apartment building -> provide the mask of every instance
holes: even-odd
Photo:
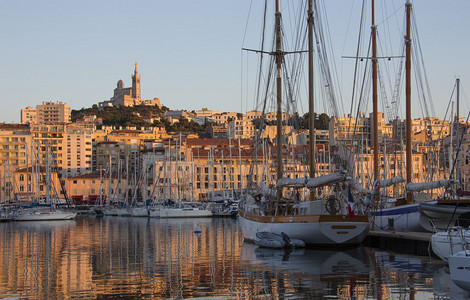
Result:
[[[15,167],[24,166],[26,165],[27,161],[31,156],[31,138],[30,129],[29,125],[15,124],[0,124],[0,165],[7,165]]]
[[[57,124],[53,125],[49,124],[35,124],[31,126],[31,132],[33,143],[34,151],[39,164],[44,166],[48,165],[53,167],[57,167],[60,172],[67,167],[65,152],[66,154],[66,146],[65,139],[67,126],[64,124],[61,125]]]
[[[21,109],[21,124],[36,124],[37,122],[37,112],[35,108],[29,106],[24,109]]]
[[[88,129],[76,128],[69,126],[66,130],[64,137],[65,138],[64,145],[65,149],[63,158],[64,166],[62,172],[66,177],[70,177],[91,172],[92,168],[92,153],[93,131]]]
[[[238,119],[234,119],[229,122],[228,127],[228,137],[231,138],[235,138],[252,139],[255,135],[255,126],[254,126],[252,121],[248,120]]]
[[[37,122],[39,124],[66,124],[71,122],[71,110],[70,106],[62,102],[58,101],[59,102],[42,102],[42,104],[36,106]]]
[[[372,127],[373,121],[373,115],[372,113],[367,117],[361,115],[360,117],[356,118],[350,116],[338,117],[331,117],[329,125],[329,139],[330,145],[344,144],[352,142],[355,145],[359,145],[370,146],[374,144]],[[385,123],[384,113],[378,113],[378,132],[379,144],[383,144],[385,142],[391,142],[393,134],[393,125]]]
[[[446,136],[450,135],[451,128],[451,124],[446,120],[440,120],[436,117],[426,117],[412,120],[411,129],[414,134],[421,132],[425,138],[425,141],[434,141],[441,140]],[[397,119],[392,122],[394,140],[406,140],[406,125],[404,120]]]
[[[86,204],[97,204],[101,203],[105,204],[107,200],[115,199],[126,200],[126,190],[127,191],[133,188],[127,184],[126,174],[114,172],[110,174],[107,170],[99,170],[93,172],[71,177],[66,180],[66,188],[69,193],[70,198],[72,202],[77,205]]]
[[[235,112],[224,112],[222,113],[214,114],[212,117],[215,123],[220,125],[224,125],[228,123],[231,120],[236,119],[238,118],[240,114]]]

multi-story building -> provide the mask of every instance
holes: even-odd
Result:
[[[224,125],[228,123],[230,121],[237,118],[240,114],[239,113],[231,112],[222,112],[224,113],[214,114],[213,116],[214,122],[220,125]]]
[[[255,127],[252,121],[248,120],[236,119],[234,119],[228,123],[228,132],[229,138],[241,138],[250,139],[254,137],[255,135]]]
[[[15,124],[0,124],[0,165],[7,165],[11,166],[15,168],[20,166],[24,166],[28,163],[26,162],[31,159],[31,138],[30,129],[29,125]]]
[[[53,168],[48,168],[34,164],[30,166],[14,169],[6,170],[4,177],[0,183],[1,190],[0,197],[0,202],[10,201],[15,202],[29,202],[33,201],[40,202],[44,202],[46,197],[57,202],[65,202],[65,195],[62,188],[61,180],[64,184],[64,180],[60,178],[57,171]]]
[[[71,111],[70,106],[62,102],[58,101],[59,102],[44,102],[40,105],[36,105],[37,123],[40,124],[66,124],[71,122]]]
[[[213,138],[228,138],[228,127],[225,125],[213,125],[209,127],[209,133],[212,139]]]
[[[76,205],[100,204],[105,204],[109,201],[128,201],[132,200],[134,187],[133,185],[128,184],[126,173],[121,173],[115,172],[109,173],[109,170],[105,169],[100,169],[100,170],[68,178],[65,183],[68,192],[71,200]]]
[[[61,171],[67,167],[65,152],[66,154],[66,147],[65,138],[67,125],[63,124],[57,124],[53,125],[49,124],[36,124],[31,126],[31,132],[35,154],[40,165],[44,166],[48,164],[52,167],[57,167]]]
[[[93,131],[89,129],[85,129],[74,125],[64,125],[36,124],[31,126],[31,135],[33,143],[33,154],[41,166],[49,165],[52,168],[57,168],[60,174],[66,177],[85,173],[91,171],[92,163],[92,151]]]
[[[299,145],[309,145],[310,141],[310,135],[309,130],[302,130],[297,133],[296,134],[292,133],[292,139],[296,141],[294,142]],[[323,145],[327,147],[329,144],[329,130],[316,130],[314,131],[315,135],[315,144],[319,145],[317,144]]]
[[[270,112],[265,114],[266,118],[267,121],[270,122],[277,121],[277,112]],[[282,122],[286,122],[291,116],[290,114],[283,112],[281,114],[281,118]]]
[[[67,177],[71,177],[90,172],[92,169],[92,139],[93,131],[88,129],[76,128],[69,126],[66,130],[64,137],[65,137],[64,146],[65,147],[63,159],[64,165],[62,172]]]
[[[412,127],[411,129],[414,134],[415,135],[422,132],[425,137],[425,141],[434,141],[441,140],[450,134],[450,125],[449,121],[445,120],[440,120],[436,117],[426,117],[412,120]],[[394,140],[401,140],[406,141],[406,125],[404,120],[397,119],[392,122],[393,129],[394,133],[393,134]],[[417,143],[423,139],[419,137],[418,138]],[[414,137],[411,138],[414,140]]]
[[[251,120],[251,121],[261,118],[262,114],[262,112],[260,111],[252,110],[254,111],[250,111],[246,112],[245,116],[243,117],[246,118],[247,120]]]
[[[29,106],[24,109],[21,109],[21,123],[24,124],[36,124],[37,122],[37,113],[35,108]]]
[[[217,114],[221,114],[222,112],[220,111],[210,110],[206,108],[202,108],[201,110],[197,110],[196,113],[196,117],[202,117],[209,118],[213,118],[213,116]]]
[[[354,118],[350,116],[340,117],[331,117],[329,125],[329,141],[331,146],[332,145],[351,143],[355,145],[363,145],[370,146],[374,144],[372,127],[373,121],[373,114],[371,113],[369,117],[361,116],[357,118]],[[385,142],[390,142],[393,135],[393,128],[392,124],[386,124],[383,112],[378,114],[378,132],[379,144],[383,144]]]
[[[105,141],[103,142],[99,142],[95,144],[93,156],[93,170],[105,169],[109,169],[111,164],[112,170],[122,172],[127,171],[133,174],[139,170],[140,162],[139,152],[140,150],[139,143],[124,143],[116,141]]]

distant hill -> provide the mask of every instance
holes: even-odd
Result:
[[[79,110],[72,110],[71,114],[72,122],[82,118],[86,115],[95,115],[103,120],[103,125],[110,126],[153,126],[141,119],[140,116],[162,117],[167,108],[162,106],[161,110],[158,106],[148,106],[142,105],[131,107],[120,106],[118,107],[109,107],[99,108],[95,105],[91,108],[83,108]]]
[[[117,107],[109,107],[99,108],[95,105],[91,108],[83,108],[79,110],[72,110],[71,114],[72,122],[74,122],[82,118],[87,115],[95,115],[103,120],[103,125],[107,126],[138,127],[164,127],[167,132],[204,132],[206,128],[211,124],[209,123],[202,126],[193,121],[183,117],[179,122],[172,124],[167,120],[163,118],[164,113],[169,110],[167,107],[163,106],[162,107],[141,105],[130,107],[121,106]],[[152,124],[151,124],[143,120],[141,117],[147,117],[162,118]]]

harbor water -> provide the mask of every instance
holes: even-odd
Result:
[[[470,294],[457,287],[450,278],[448,267],[445,262],[430,256],[416,256],[363,247],[343,249],[298,249],[290,251],[264,249],[243,241],[237,220],[221,218],[193,219],[158,219],[119,217],[80,217],[72,221],[0,223],[0,298],[35,299],[112,299],[116,298],[161,299],[217,298],[222,299],[372,299],[468,299]],[[201,230],[200,234],[193,232],[197,225]]]

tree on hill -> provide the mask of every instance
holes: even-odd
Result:
[[[95,115],[98,117],[103,119],[103,125],[110,126],[148,126],[150,125],[138,117],[140,116],[162,117],[165,111],[169,109],[163,105],[161,109],[157,106],[152,106],[140,105],[132,107],[120,106],[105,107],[100,109],[95,105],[91,108],[83,108],[79,110],[72,110],[71,114],[72,116],[72,123],[82,118],[86,115]]]

